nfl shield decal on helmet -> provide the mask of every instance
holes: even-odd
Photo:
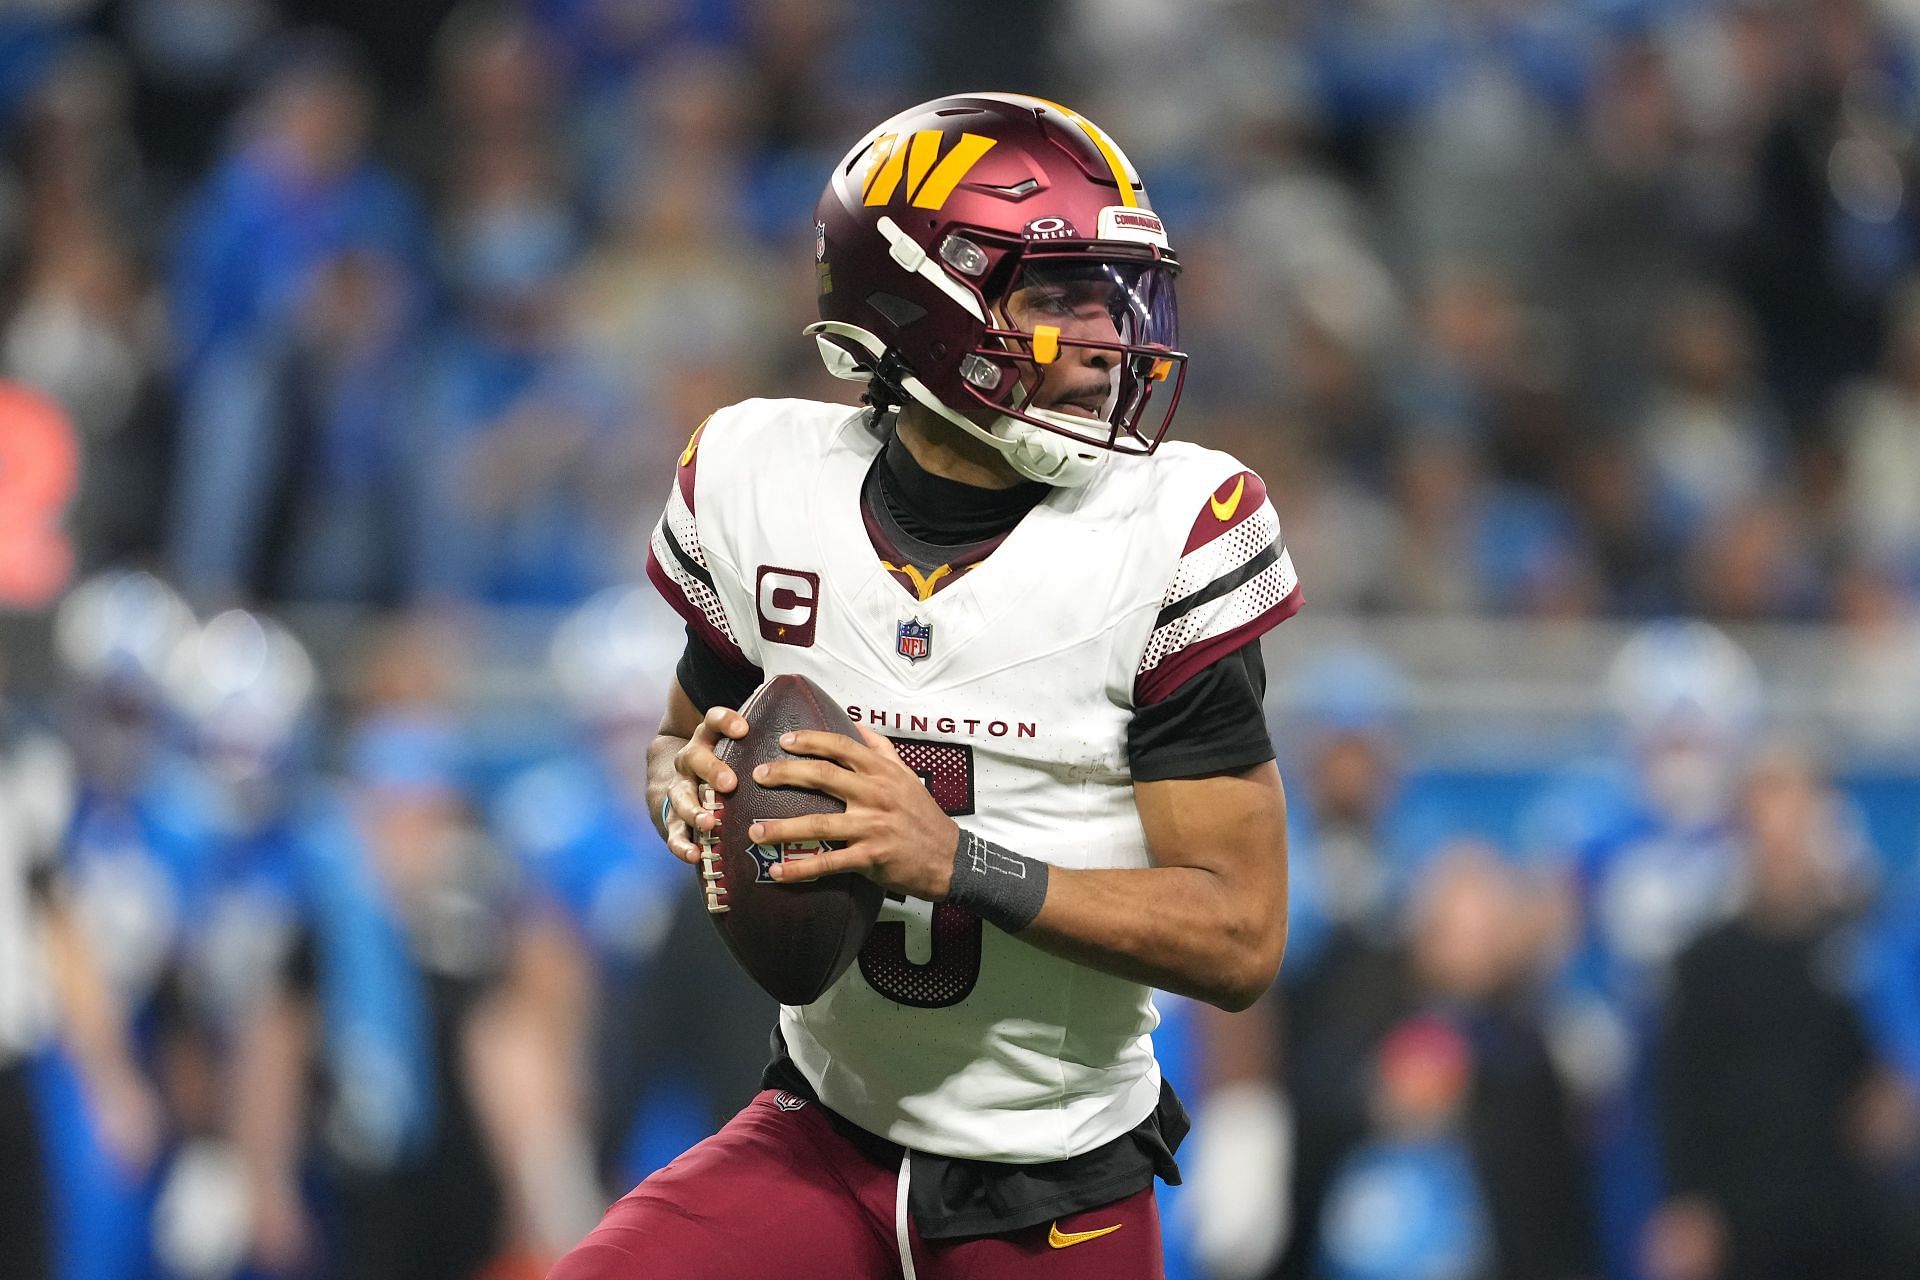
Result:
[[[911,662],[916,662],[929,656],[931,647],[931,624],[925,624],[916,619],[900,621],[898,628],[896,652]]]

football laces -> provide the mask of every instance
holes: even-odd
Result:
[[[724,869],[718,848],[720,824],[723,819],[724,807],[710,784],[702,783],[700,789],[700,803],[714,815],[715,823],[709,831],[695,833],[700,850],[700,874],[704,889],[706,910],[711,914],[723,914],[729,911]]]

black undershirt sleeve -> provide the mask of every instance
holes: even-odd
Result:
[[[765,678],[760,668],[742,668],[719,654],[689,625],[687,629],[687,643],[676,669],[676,679],[695,707],[703,714],[712,707],[721,706],[738,709]]]
[[[1138,708],[1129,726],[1129,759],[1135,781],[1199,778],[1241,771],[1274,758],[1263,707],[1266,679],[1260,643],[1257,638],[1214,661],[1162,701]]]

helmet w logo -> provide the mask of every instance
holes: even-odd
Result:
[[[864,205],[875,206],[890,204],[904,182],[906,195],[913,207],[939,210],[978,161],[996,145],[996,139],[964,132],[943,157],[939,152],[945,137],[941,130],[927,129],[907,134],[882,134],[872,143],[870,164],[863,189]]]

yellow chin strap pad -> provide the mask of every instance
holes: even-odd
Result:
[[[1035,362],[1041,365],[1048,365],[1057,360],[1059,353],[1059,328],[1055,326],[1041,325],[1035,327],[1032,336],[1032,355]]]

